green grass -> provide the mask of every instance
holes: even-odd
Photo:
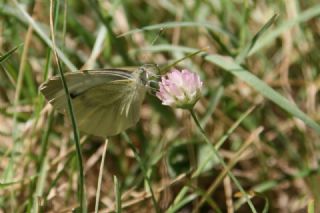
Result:
[[[0,7],[0,212],[61,212],[83,207],[82,211],[149,212],[207,211],[212,208],[214,212],[318,212],[320,200],[318,154],[320,150],[319,139],[319,73],[319,28],[320,6],[317,0],[303,1],[175,1],[76,1],[54,0],[53,20],[54,42],[50,31],[50,2],[27,0],[2,0]],[[39,85],[54,75],[92,68],[136,66],[155,62],[165,72],[172,66],[189,69],[199,74],[204,83],[203,95],[194,108],[205,135],[200,134],[189,112],[163,106],[153,94],[148,94],[141,110],[140,122],[124,134],[108,138],[108,146],[105,139],[78,133],[76,121],[70,122],[69,117],[60,115],[48,104],[38,90]],[[81,165],[83,169],[85,179],[81,179]],[[70,114],[74,111],[69,104]],[[54,57],[56,51],[59,62]]]

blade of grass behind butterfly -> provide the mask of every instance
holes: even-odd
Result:
[[[242,49],[235,59],[236,63],[241,64],[243,63],[245,59],[248,55],[250,51],[255,45],[259,39],[270,27],[275,21],[278,16],[277,14],[276,14],[272,16],[267,22],[253,37],[249,43]]]
[[[66,98],[67,104],[68,113],[70,117],[74,135],[75,147],[76,147],[77,159],[79,174],[78,196],[78,200],[80,204],[80,212],[83,213],[87,212],[87,208],[85,190],[84,172],[83,163],[83,159],[81,151],[80,139],[79,134],[79,129],[78,129],[72,104],[70,95],[69,94],[69,90],[64,76],[58,55],[56,51],[55,39],[53,17],[53,0],[50,0],[50,29],[52,38],[52,42],[53,52],[58,66],[58,70],[60,75]]]
[[[23,45],[24,44],[19,44],[21,45],[18,45],[10,50],[4,54],[5,55],[0,56],[0,63],[2,63],[12,55],[17,49]]]
[[[199,54],[204,57],[204,59],[209,62],[216,65],[224,70],[229,72],[241,80],[245,82],[261,94],[276,104],[283,109],[301,120],[310,127],[314,129],[320,135],[320,125],[303,112],[298,107],[268,85],[263,81],[241,66],[235,62],[232,58],[214,54]],[[145,48],[142,49],[154,52],[169,51],[169,52],[173,50],[178,51],[186,52],[186,53],[190,52],[192,53],[198,51],[197,49],[180,46],[166,45],[158,45]]]

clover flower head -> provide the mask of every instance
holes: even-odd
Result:
[[[181,71],[175,69],[163,77],[159,83],[159,90],[155,95],[161,100],[163,105],[166,105],[174,107],[187,109],[191,109],[199,99],[201,95],[202,82],[197,74],[185,69]]]

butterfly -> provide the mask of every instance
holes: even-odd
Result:
[[[157,65],[145,65],[138,68],[130,68],[88,70],[75,72],[69,72],[64,74],[73,106],[75,116],[79,129],[85,133],[97,136],[106,137],[116,135],[125,130],[133,126],[138,122],[140,115],[140,109],[146,93],[150,87],[151,78],[156,75]],[[54,108],[63,114],[67,109],[67,103],[62,83],[60,76],[54,76],[40,86],[40,91]]]

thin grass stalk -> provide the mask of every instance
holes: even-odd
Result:
[[[79,172],[78,198],[78,200],[80,204],[80,209],[79,207],[80,212],[85,213],[87,212],[86,200],[85,195],[85,183],[84,176],[83,159],[81,151],[79,132],[77,125],[73,108],[70,95],[69,96],[69,91],[62,69],[56,50],[54,31],[53,24],[53,0],[50,0],[50,28],[52,40],[52,46],[56,62],[57,62],[58,68],[59,73],[61,78],[65,94],[66,95],[67,107],[73,129],[76,151],[77,160]]]
[[[116,200],[116,211],[114,212],[118,213],[121,213],[122,211],[121,197],[121,193],[120,184],[116,176],[114,176],[114,188]]]
[[[104,163],[105,161],[106,153],[108,145],[108,138],[107,140],[106,138],[105,143],[102,156],[101,161],[99,173],[97,187],[96,193],[95,208],[95,213],[97,213],[99,209],[100,194],[101,190],[101,186],[103,174]]]

